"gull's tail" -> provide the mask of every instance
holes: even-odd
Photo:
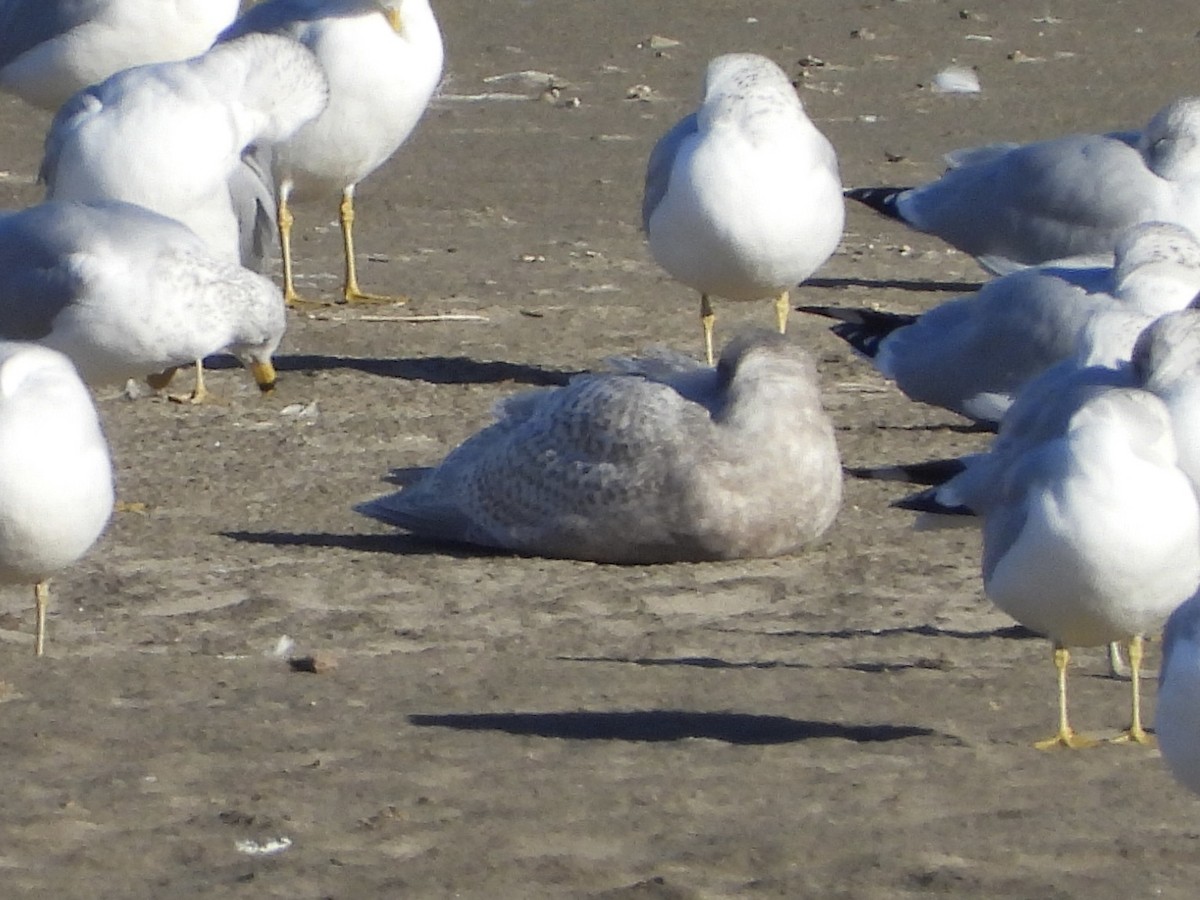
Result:
[[[897,205],[898,196],[910,189],[906,187],[865,187],[863,188],[852,188],[844,190],[844,196],[864,204],[879,213],[891,218],[905,221]]]
[[[824,306],[805,305],[796,307],[797,311],[838,320],[839,324],[832,326],[831,331],[851,345],[856,351],[869,358],[874,359],[882,342],[895,330],[912,324],[918,319],[916,315],[894,313],[864,308],[847,308]]]

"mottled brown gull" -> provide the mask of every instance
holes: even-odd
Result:
[[[841,469],[831,423],[821,405],[816,370],[808,354],[779,335],[755,332],[729,342],[715,370],[676,356],[623,361],[620,372],[577,376],[567,386],[522,393],[499,404],[496,422],[467,440],[415,485],[357,506],[359,512],[429,538],[547,556],[620,563],[767,557],[793,552],[828,529],[841,503]]]

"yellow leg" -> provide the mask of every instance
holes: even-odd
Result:
[[[790,301],[789,292],[785,290],[775,299],[775,307],[778,330],[780,334],[786,333],[786,328],[789,312],[790,314]]]
[[[700,315],[703,329],[707,365],[714,366],[713,334],[715,319],[715,314],[710,300],[707,294],[701,294],[701,311]]]
[[[34,585],[34,589],[36,612],[35,655],[39,657],[43,656],[46,618],[46,613],[49,597],[48,584],[45,580]]]
[[[343,295],[346,303],[369,302],[380,302],[398,304],[407,302],[407,298],[366,293],[360,289],[357,278],[353,234],[353,225],[355,218],[353,203],[353,185],[344,190],[339,209],[345,264],[345,275]]]
[[[195,383],[193,391],[189,394],[168,395],[168,399],[178,403],[201,404],[211,400],[212,396],[205,386],[202,360],[197,360],[195,364]]]
[[[294,278],[293,260],[291,246],[291,234],[294,223],[294,218],[289,207],[286,192],[281,191],[277,212],[277,224],[281,250],[283,274],[283,293],[285,301],[288,305],[295,305],[300,299],[295,289]]]
[[[1058,731],[1052,738],[1036,742],[1034,746],[1038,749],[1046,750],[1061,747],[1072,749],[1080,749],[1096,745],[1096,740],[1079,735],[1071,728],[1068,718],[1068,706],[1066,686],[1069,661],[1069,650],[1064,646],[1056,644],[1054,648],[1054,661],[1057,673],[1058,691]]]
[[[1112,741],[1118,743],[1135,743],[1147,746],[1155,746],[1155,740],[1143,729],[1141,714],[1140,668],[1144,652],[1144,640],[1142,635],[1135,635],[1130,640],[1128,646],[1132,691],[1132,713],[1130,726]]]

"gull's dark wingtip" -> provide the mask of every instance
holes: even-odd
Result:
[[[844,197],[864,204],[877,212],[890,218],[903,221],[903,217],[899,211],[897,203],[899,196],[911,189],[907,187],[896,187],[878,186],[876,187],[850,188],[844,191]]]

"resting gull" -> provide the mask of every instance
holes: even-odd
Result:
[[[1076,135],[1022,145],[998,144],[948,154],[949,169],[939,180],[914,188],[877,187],[848,190],[846,195],[976,257],[986,269],[999,273],[1067,258],[1109,258],[1118,235],[1133,224],[1152,220],[1171,221],[1200,233],[1200,98],[1186,97],[1173,101],[1160,110],[1142,131]]]
[[[715,370],[675,355],[623,361],[621,372],[578,376],[565,387],[535,390],[501,402],[495,423],[464,442],[423,478],[398,492],[360,505],[358,511],[424,537],[546,556],[619,563],[636,563],[766,557],[790,553],[823,533],[832,523],[841,501],[841,472],[831,424],[821,405],[815,369],[809,355],[776,333],[744,334],[728,344]]]
[[[1186,307],[1200,291],[1200,244],[1183,226],[1154,222],[1133,226],[1117,241],[1114,267],[1064,268],[1051,265],[1018,271],[987,283],[977,294],[956,298],[915,317],[870,310],[805,305],[799,310],[842,320],[832,330],[873,361],[878,372],[891,379],[911,399],[947,408],[986,425],[998,423],[1024,385],[1044,369],[1072,355],[1085,331],[1092,350],[1086,364],[1112,364],[1129,359],[1134,335],[1158,315]]]

